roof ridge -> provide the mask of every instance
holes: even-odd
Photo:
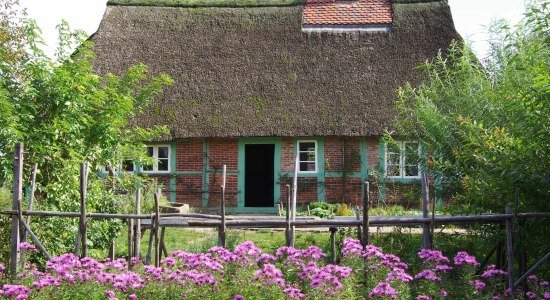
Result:
[[[165,7],[199,8],[204,7],[219,7],[234,8],[257,7],[277,7],[300,6],[305,4],[306,0],[109,0],[106,5],[125,6],[142,6]]]

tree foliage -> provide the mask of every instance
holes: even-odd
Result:
[[[466,44],[454,43],[448,53],[425,65],[426,80],[417,89],[408,84],[399,91],[398,109],[400,113],[399,134],[420,139],[432,153],[425,161],[425,168],[430,173],[444,179],[446,188],[454,188],[457,193],[453,196],[472,210],[502,212],[506,204],[514,204],[516,191],[519,191],[519,210],[549,211],[550,163],[549,155],[550,143],[550,87],[548,3],[533,3],[528,9],[522,22],[513,29],[503,22],[498,22],[491,27],[492,49],[485,67],[480,63]]]
[[[82,162],[89,161],[91,168],[89,187],[88,211],[114,212],[121,209],[121,199],[115,195],[115,186],[125,183],[135,184],[135,176],[103,178],[98,175],[105,165],[116,167],[126,158],[145,157],[145,141],[151,140],[167,130],[161,127],[143,129],[134,126],[129,122],[155,98],[171,80],[166,75],[152,76],[145,65],[136,65],[119,75],[98,75],[93,68],[93,46],[82,32],[70,30],[69,26],[64,22],[59,25],[59,46],[52,60],[39,49],[42,44],[39,28],[18,9],[17,0],[8,0],[0,6],[0,86],[0,185],[9,184],[12,175],[13,145],[19,141],[25,144],[25,183],[29,182],[32,166],[37,162],[39,172],[37,176],[37,198],[41,209],[69,211],[76,211],[79,206],[79,167]],[[74,246],[74,233],[77,223],[58,220],[43,222],[42,235],[60,253]],[[109,222],[98,221],[93,223],[99,229],[91,231],[91,242],[101,248],[116,232]],[[57,245],[66,245],[66,249]]]

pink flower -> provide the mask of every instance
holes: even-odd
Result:
[[[25,242],[24,242],[20,244],[19,249],[22,250],[27,249],[33,252],[36,252],[36,247],[33,245],[29,243]]]
[[[479,280],[476,280],[468,282],[475,287],[474,288],[478,291],[479,291],[483,290],[486,286],[487,285],[483,282]]]
[[[427,269],[426,269],[415,275],[414,279],[425,279],[433,281],[437,281],[437,282],[441,281],[441,277],[438,277],[433,270]]]
[[[454,258],[454,261],[455,265],[460,266],[467,264],[470,265],[474,266],[478,266],[480,265],[477,261],[475,257],[470,255],[466,252],[462,251],[463,252],[458,252]]]
[[[534,299],[536,298],[536,294],[534,292],[530,291],[526,293],[526,297],[529,299]]]
[[[383,298],[387,296],[391,297],[392,299],[396,299],[397,297],[397,293],[394,288],[392,288],[390,284],[387,282],[381,282],[374,288],[373,288],[369,294],[369,297],[373,298],[378,297]]]
[[[423,295],[418,295],[416,298],[416,300],[432,300],[432,298],[426,295],[425,295],[421,294]]]

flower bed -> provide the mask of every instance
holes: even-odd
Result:
[[[298,299],[359,299],[363,298],[388,299],[440,299],[444,298],[461,299],[503,299],[512,298],[505,289],[506,273],[490,265],[480,276],[474,275],[479,264],[474,257],[465,252],[458,252],[452,261],[439,251],[423,249],[418,254],[423,263],[423,270],[415,274],[409,273],[409,266],[394,255],[385,253],[378,247],[371,245],[362,248],[358,240],[346,238],[342,245],[342,254],[338,265],[325,263],[327,255],[314,245],[302,250],[289,247],[280,247],[274,255],[264,253],[251,242],[242,243],[232,251],[219,247],[213,247],[206,253],[191,253],[176,251],[162,261],[161,267],[142,266],[139,259],[132,258],[129,263],[124,259],[100,262],[90,258],[80,259],[72,254],[66,254],[48,261],[45,272],[28,265],[20,276],[20,285],[4,284],[0,290],[0,297],[12,299]],[[531,276],[528,281],[530,291],[523,296],[534,299],[550,299],[549,283]],[[33,245],[23,244],[28,251],[34,251]],[[4,266],[0,264],[0,275],[4,271]],[[6,279],[3,274],[0,281]]]

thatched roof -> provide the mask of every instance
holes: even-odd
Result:
[[[426,3],[393,4],[394,21],[391,33],[306,33],[301,30],[302,6],[256,7],[169,7],[122,5],[109,5],[97,33],[92,37],[97,55],[94,65],[99,73],[118,73],[139,62],[145,63],[156,73],[164,72],[174,78],[174,84],[141,116],[134,121],[141,126],[164,124],[170,128],[171,136],[166,138],[258,136],[359,136],[378,135],[391,126],[395,113],[393,106],[396,99],[396,89],[407,81],[418,84],[420,71],[416,68],[427,59],[434,58],[440,49],[447,49],[452,39],[459,38],[454,26],[449,7],[445,0]],[[130,2],[147,0],[115,0]],[[285,3],[293,0],[278,0]]]

